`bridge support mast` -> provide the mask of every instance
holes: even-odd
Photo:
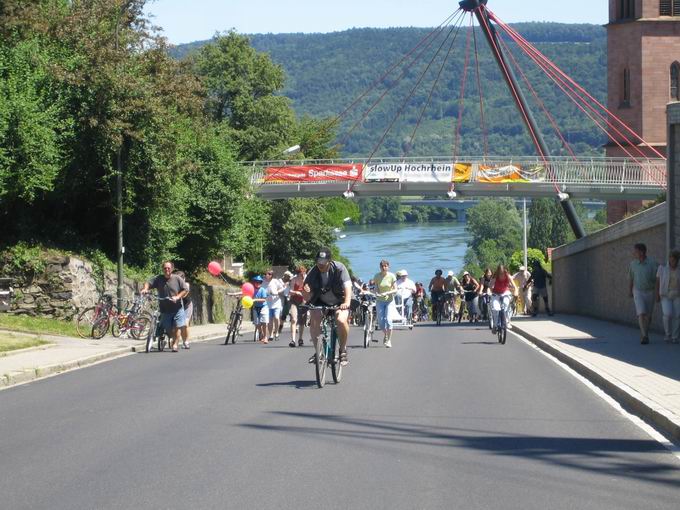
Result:
[[[496,61],[516,103],[518,109],[530,132],[534,133],[534,138],[537,151],[545,158],[549,158],[550,153],[543,137],[537,125],[533,114],[519,85],[513,69],[507,62],[500,44],[496,30],[492,25],[485,7],[489,0],[463,0],[458,3],[463,10],[474,13],[483,32]],[[571,227],[577,239],[585,237],[586,233],[573,205],[569,197],[564,193],[559,193],[558,198]]]

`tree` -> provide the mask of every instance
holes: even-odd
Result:
[[[512,199],[490,199],[486,198],[481,200],[479,204],[469,210],[467,228],[472,237],[470,247],[474,250],[478,250],[484,241],[493,240],[501,251],[509,255],[521,246],[521,240],[522,224],[519,213]]]
[[[530,227],[527,240],[528,246],[538,249],[544,253],[547,253],[547,248],[553,246],[552,241],[552,234],[553,228],[552,224],[553,218],[553,200],[548,198],[538,198],[532,200],[528,213],[530,223]]]

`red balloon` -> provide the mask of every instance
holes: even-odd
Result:
[[[244,283],[241,288],[243,296],[248,296],[252,298],[254,296],[255,290],[254,286],[250,283]]]
[[[215,261],[213,261],[208,264],[208,271],[209,271],[211,275],[216,276],[220,275],[222,271],[222,269],[219,263]]]

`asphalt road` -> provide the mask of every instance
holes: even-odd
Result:
[[[306,364],[312,348],[290,349],[284,341],[266,347],[247,342],[226,346],[215,343],[197,344],[188,352],[139,354],[0,392],[0,506],[4,509],[251,509],[640,509],[677,509],[680,501],[680,462],[565,371],[514,337],[501,347],[485,328],[419,326],[412,332],[395,332],[392,349],[359,347],[359,330],[352,331],[350,361],[341,384],[316,389],[312,365]]]

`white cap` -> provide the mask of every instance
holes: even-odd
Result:
[[[467,275],[471,275],[470,274],[468,271],[464,271],[463,276]]]
[[[401,271],[397,271],[396,274],[397,277],[401,277],[403,276],[403,272],[400,270]]]
[[[454,275],[453,271],[448,271],[447,277],[448,276],[454,276]]]
[[[408,276],[408,273],[406,269],[401,269],[403,270],[400,270],[398,274],[401,274],[401,276]]]

